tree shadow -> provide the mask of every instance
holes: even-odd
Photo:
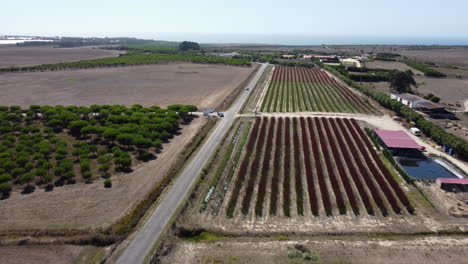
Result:
[[[34,192],[36,188],[35,186],[31,185],[26,185],[28,186],[24,187],[23,191],[20,193],[25,194],[29,194]]]

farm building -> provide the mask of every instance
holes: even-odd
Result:
[[[391,153],[396,155],[401,154],[412,153],[416,152],[419,153],[419,150],[423,148],[418,144],[407,134],[401,130],[394,131],[390,130],[375,130],[376,137],[380,144],[387,148]]]
[[[437,178],[436,183],[440,188],[446,191],[451,192],[468,192],[468,179],[446,178]]]
[[[313,56],[318,59],[322,62],[326,63],[327,62],[334,63],[338,63],[339,61],[338,57],[335,55],[330,55],[326,56]]]
[[[241,54],[237,52],[233,52],[229,53],[222,53],[217,56],[231,58],[235,56],[240,56]]]
[[[293,59],[297,56],[293,55],[289,55],[286,54],[281,56],[283,59]]]
[[[396,93],[392,93],[391,98],[396,100],[411,108],[419,111],[429,115],[434,118],[454,119],[454,114],[446,110],[444,106],[440,104],[431,101],[412,94],[404,93],[400,94]]]

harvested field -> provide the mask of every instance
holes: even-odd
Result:
[[[14,66],[31,66],[43,64],[48,64],[83,60],[104,58],[117,56],[123,52],[115,50],[107,50],[89,47],[69,48],[38,47],[37,47],[0,47],[0,68]]]
[[[218,106],[245,80],[254,69],[254,67],[241,67],[217,65],[205,65],[185,63],[173,63],[175,64],[110,68],[47,72],[5,73],[0,75],[0,105],[13,105],[28,106],[33,104],[44,105],[78,105],[89,106],[95,104],[121,104],[129,106],[135,104],[146,106],[158,105],[162,107],[172,104],[193,104],[201,108]]]
[[[103,256],[105,249],[96,247],[88,246],[55,245],[51,245],[49,246],[4,246],[0,247],[0,263],[5,264],[30,263],[39,264],[53,264],[86,263],[99,263]]]
[[[324,237],[299,240],[290,239],[286,236],[277,238],[279,240],[256,240],[252,239],[220,241],[213,243],[197,243],[181,242],[177,244],[170,254],[162,258],[161,263],[181,264],[190,263],[256,263],[260,264],[283,263],[364,263],[375,264],[398,263],[418,263],[423,264],[436,263],[465,263],[468,256],[465,250],[468,246],[468,238],[458,237],[389,238],[391,239],[381,238],[370,239],[368,238]],[[301,254],[297,254],[298,251],[306,253],[310,256],[318,257],[319,261],[307,261],[301,258]],[[287,240],[280,242],[280,238]]]
[[[263,100],[261,108],[261,112],[303,112],[307,111],[320,112],[359,112],[372,113],[374,110],[370,104],[366,103],[356,94],[332,78],[322,70],[309,68],[277,66],[274,70],[273,75],[266,94]]]
[[[5,231],[45,229],[49,230],[106,228],[125,215],[157,184],[163,179],[172,165],[179,157],[187,144],[189,144],[201,127],[208,121],[204,118],[195,118],[190,125],[182,125],[181,135],[174,137],[169,144],[164,144],[162,153],[158,155],[156,159],[135,167],[131,173],[122,173],[114,176],[112,180],[112,188],[106,189],[100,180],[90,185],[82,183],[55,188],[53,192],[46,192],[42,190],[38,190],[31,194],[25,195],[18,193],[13,193],[10,198],[0,201],[0,231]]]
[[[402,71],[411,70],[414,74],[419,75],[424,75],[424,73],[411,67],[410,67],[404,63],[400,62],[392,61],[385,61],[375,60],[377,61],[372,61],[366,62],[366,67],[369,68],[374,69],[376,68],[381,69],[398,70]]]

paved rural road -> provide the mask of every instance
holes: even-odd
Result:
[[[266,68],[267,64],[263,64],[248,85],[244,89],[241,94],[228,111],[225,112],[225,117],[221,119],[214,131],[206,142],[200,149],[196,156],[190,162],[179,176],[167,194],[145,224],[138,232],[134,238],[117,261],[118,264],[131,264],[144,263],[146,256],[150,254],[153,246],[156,242],[171,219],[175,214],[180,205],[185,202],[191,188],[194,184],[197,177],[200,173],[214,151],[224,137],[226,133],[232,125],[239,111]],[[244,90],[248,87],[250,91]]]

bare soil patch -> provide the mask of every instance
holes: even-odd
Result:
[[[146,106],[158,105],[162,107],[172,104],[191,104],[196,105],[200,108],[209,107],[216,107],[244,81],[255,68],[218,65],[207,65],[184,63],[173,64],[112,68],[105,68],[67,71],[47,72],[9,73],[0,75],[0,105],[15,105],[28,106],[32,104],[47,105],[78,105],[89,106],[95,104],[120,104],[127,105],[140,104]]]
[[[366,67],[374,69],[377,68],[381,69],[398,70],[403,71],[410,70],[414,73],[418,75],[424,75],[424,73],[409,66],[401,62],[391,61],[381,61],[378,60],[374,61],[370,61],[365,63]]]
[[[44,64],[48,64],[84,60],[118,56],[118,55],[123,52],[114,50],[107,50],[90,47],[68,48],[38,47],[2,47],[0,50],[0,67],[21,66],[30,66]]]
[[[41,264],[53,264],[86,263],[99,263],[100,259],[104,253],[104,249],[90,246],[76,246],[66,245],[64,246],[12,246],[0,247],[0,263],[5,264],[30,263]]]
[[[213,243],[192,243],[182,242],[175,247],[172,253],[162,259],[162,263],[285,263],[318,263],[303,261],[297,258],[288,257],[288,252],[297,245],[300,245],[314,255],[319,257],[319,263],[370,263],[374,264],[387,263],[465,263],[468,256],[465,249],[468,245],[468,238],[436,237],[424,237],[426,238],[402,239],[374,239],[356,238],[352,239],[340,238],[317,238],[305,240],[269,241],[221,241]]]
[[[96,181],[92,184],[76,184],[55,188],[53,192],[46,192],[40,190],[28,195],[23,195],[19,193],[13,193],[9,199],[0,200],[0,231],[9,231],[29,229],[90,229],[107,227],[128,213],[157,183],[161,181],[184,148],[189,143],[199,130],[206,122],[206,118],[195,118],[190,125],[181,125],[181,135],[177,136],[169,143],[164,145],[162,153],[158,155],[156,160],[141,164],[134,168],[132,173],[115,175],[112,180],[112,188],[106,189],[101,181]]]

